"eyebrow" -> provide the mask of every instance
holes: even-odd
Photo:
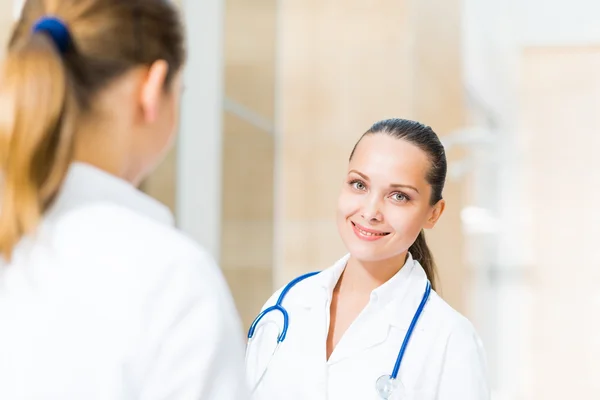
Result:
[[[418,189],[413,186],[404,184],[391,184],[390,187],[397,188],[405,188],[410,189],[416,192],[417,193],[419,193]],[[368,182],[369,178],[365,175],[361,173],[356,170],[353,169],[348,172],[350,173],[354,173],[358,175],[366,181]]]

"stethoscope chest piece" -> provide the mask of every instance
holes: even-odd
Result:
[[[401,394],[403,390],[403,386],[401,382],[397,379],[392,378],[390,375],[382,375],[377,379],[376,384],[376,390],[378,395],[380,399],[388,400],[391,399],[392,394],[397,393],[397,399],[402,399],[403,397]]]

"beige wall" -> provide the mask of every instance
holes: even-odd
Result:
[[[249,325],[257,312],[272,292],[274,205],[274,160],[275,152],[273,132],[263,126],[259,127],[232,112],[225,111],[224,116],[223,147],[223,183],[222,193],[223,205],[222,222],[221,265],[232,291],[245,327]],[[274,85],[275,81],[276,0],[227,0],[225,11],[225,32],[224,51],[225,73],[225,94],[227,102],[271,124],[275,113]]]
[[[0,0],[0,58],[4,57],[7,42],[9,37],[10,31],[12,27],[13,21],[13,7],[12,0]]]
[[[598,210],[598,199],[600,195],[600,159],[597,152],[600,147],[600,47],[549,47],[527,49],[522,55],[521,103],[520,134],[527,184],[525,188],[531,212],[531,232],[534,261],[531,278],[531,307],[525,333],[529,339],[526,349],[530,361],[529,398],[549,400],[596,398],[600,390],[600,381],[597,376],[600,369],[600,321],[597,317],[600,304],[598,285],[600,278],[600,254],[597,243],[600,236],[600,220]]]

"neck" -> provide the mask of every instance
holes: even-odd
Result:
[[[359,260],[351,256],[336,286],[340,292],[350,292],[368,294],[389,280],[401,270],[405,263],[408,253],[407,251],[395,257],[384,260],[372,262]]]
[[[132,167],[135,163],[130,150],[131,145],[127,134],[122,133],[123,131],[119,125],[113,123],[111,127],[106,122],[98,121],[92,121],[96,125],[86,124],[77,131],[82,133],[75,144],[74,155],[74,160],[91,165],[108,173],[137,185],[139,182],[138,176]]]
[[[115,154],[108,149],[105,149],[87,152],[76,152],[74,159],[76,161],[90,165],[110,174],[126,181],[137,187],[141,182],[140,174],[133,171],[127,167],[127,164],[120,162],[118,158],[114,157]]]

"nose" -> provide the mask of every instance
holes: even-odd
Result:
[[[381,222],[383,219],[383,215],[381,211],[381,206],[379,200],[374,196],[367,196],[361,210],[361,216],[364,220],[372,223],[377,222]]]

